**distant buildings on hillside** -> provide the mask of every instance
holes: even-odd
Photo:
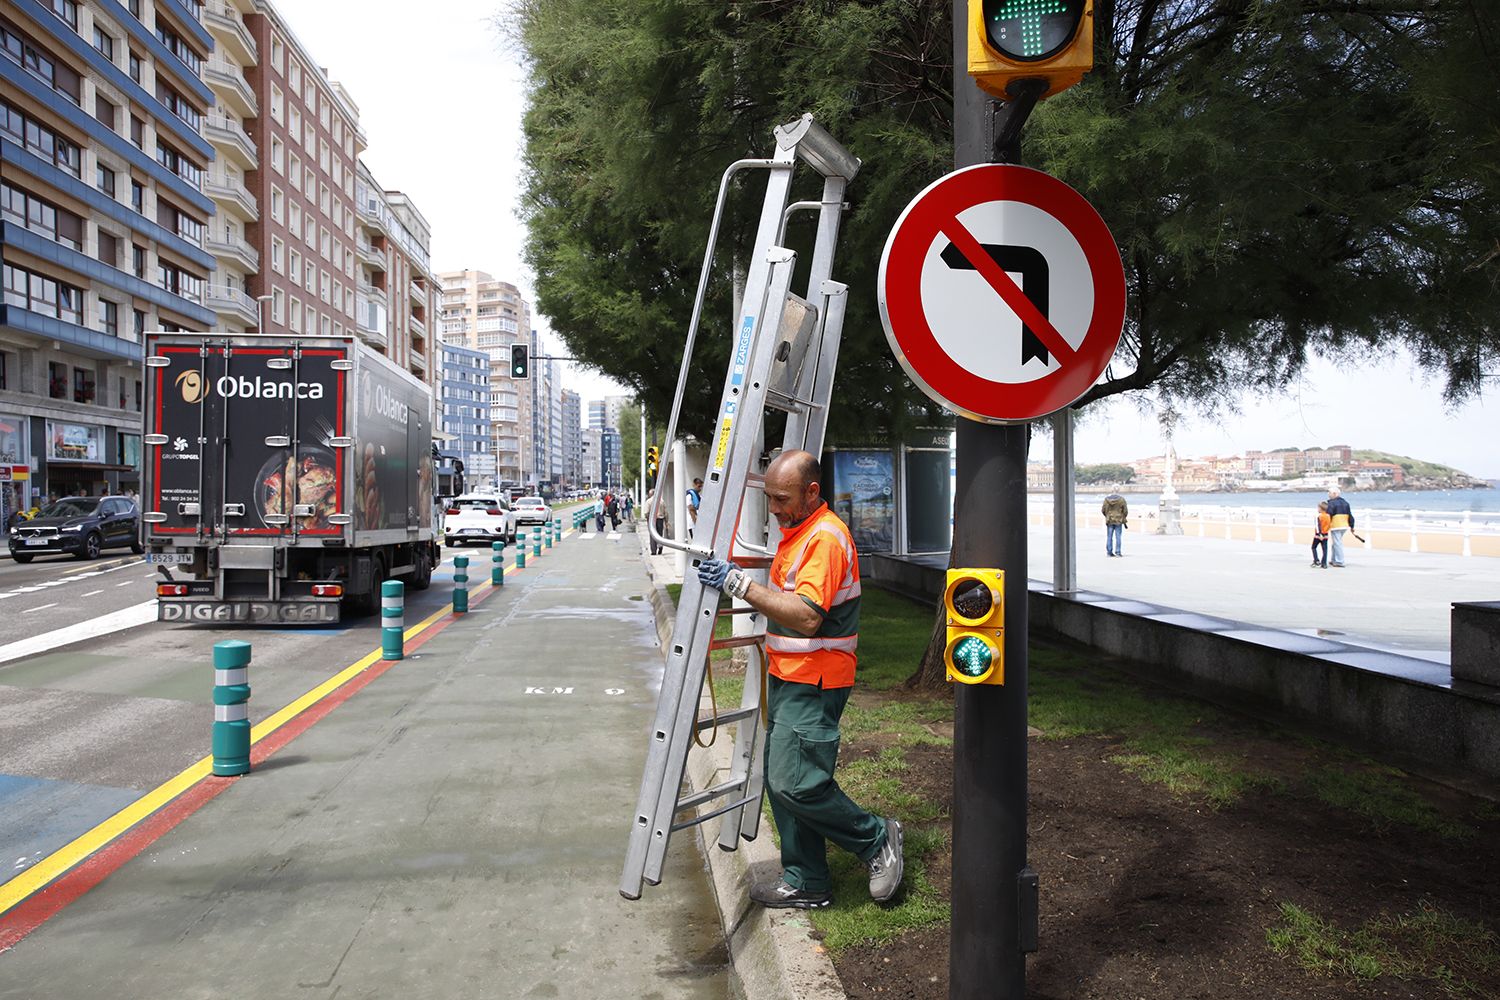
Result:
[[[1337,486],[1363,490],[1429,486],[1411,481],[1402,466],[1394,463],[1356,459],[1351,446],[1341,444],[1325,448],[1258,450],[1247,451],[1243,456],[1210,456],[1175,459],[1172,477],[1173,487],[1180,492],[1202,492],[1248,490],[1314,490]],[[1127,482],[1082,485],[1081,489],[1110,488],[1128,485],[1135,491],[1158,491],[1166,486],[1167,458],[1163,454],[1120,464],[1133,472]],[[1028,463],[1028,489],[1051,490],[1053,482],[1052,463]]]

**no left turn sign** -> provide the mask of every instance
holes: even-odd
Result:
[[[1081,398],[1108,365],[1122,332],[1126,285],[1118,249],[1102,218],[1085,199],[1065,183],[1032,168],[993,164],[963,168],[935,181],[908,205],[892,230],[881,261],[878,288],[881,316],[890,346],[909,376],[933,399],[959,415],[991,423],[1023,422],[1054,412]]]

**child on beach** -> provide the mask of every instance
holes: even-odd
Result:
[[[1328,568],[1328,542],[1331,525],[1331,517],[1328,512],[1328,503],[1325,501],[1318,504],[1317,523],[1312,543],[1312,567],[1317,568]],[[1319,556],[1319,550],[1322,546],[1322,558],[1320,563]]]

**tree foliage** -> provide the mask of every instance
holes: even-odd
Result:
[[[1456,401],[1476,391],[1496,358],[1496,285],[1500,280],[1500,49],[1475,0],[1096,0],[1096,69],[1083,84],[1040,105],[1026,131],[1026,159],[1076,186],[1101,210],[1122,249],[1130,296],[1125,338],[1108,375],[1082,402],[1147,388],[1210,405],[1238,389],[1284,386],[1314,353],[1357,363],[1403,343]],[[528,261],[536,271],[539,308],[574,353],[637,391],[657,418],[671,401],[719,175],[737,157],[767,153],[773,125],[809,110],[865,162],[851,189],[837,276],[852,285],[831,440],[883,435],[933,415],[894,364],[878,324],[874,275],[886,235],[908,198],[951,166],[951,8],[934,0],[708,0],[519,0],[513,20],[532,72],[526,135]],[[736,248],[743,254],[760,182],[738,184],[710,285],[698,362],[689,376],[685,427],[705,428],[723,376]]]
[[[1134,469],[1128,465],[1113,463],[1090,465],[1076,465],[1075,470],[1076,482],[1083,485],[1110,484],[1122,484],[1132,482],[1134,475]]]

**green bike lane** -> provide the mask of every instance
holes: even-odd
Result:
[[[571,537],[507,577],[506,585],[419,642],[409,657],[382,673],[241,778],[225,781],[222,790],[0,956],[0,997],[208,996],[243,987],[262,995],[446,997],[718,997],[731,995],[730,974],[717,913],[699,855],[686,840],[672,855],[664,885],[633,904],[615,890],[661,671],[644,573],[633,534],[619,539]],[[471,558],[471,580],[487,577],[488,559]]]

